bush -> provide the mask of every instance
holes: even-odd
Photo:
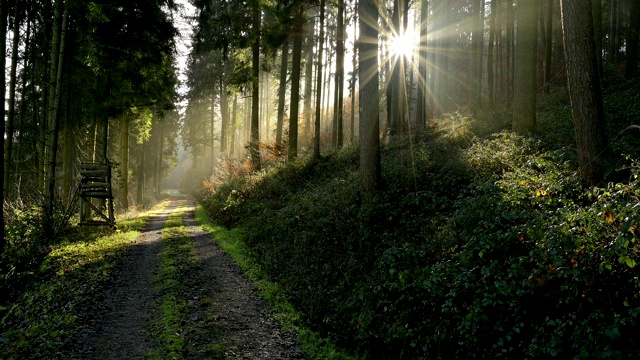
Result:
[[[357,152],[351,148],[320,160],[301,159],[290,165],[280,164],[259,174],[227,182],[205,196],[205,207],[227,226],[242,227],[256,260],[287,293],[289,300],[305,315],[303,320],[349,350],[373,358],[541,358],[555,356],[566,358],[638,357],[640,349],[633,341],[639,328],[640,286],[637,276],[640,195],[638,162],[629,160],[625,166],[631,180],[593,188],[583,187],[578,176],[573,149],[562,142],[551,142],[540,135],[525,138],[506,131],[480,139],[471,129],[478,128],[472,121],[457,113],[441,124],[432,122],[428,140],[414,138],[396,139],[382,149],[383,188],[370,203],[362,204],[358,191]]]

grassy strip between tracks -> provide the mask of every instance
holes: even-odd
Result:
[[[214,359],[224,359],[223,348],[215,340],[219,335],[219,331],[216,327],[213,318],[213,310],[210,306],[210,301],[204,291],[203,280],[201,273],[201,265],[197,258],[194,245],[183,223],[182,219],[188,208],[182,203],[169,217],[165,225],[162,236],[163,248],[161,256],[161,270],[154,282],[154,287],[158,296],[157,310],[158,314],[152,323],[152,332],[158,340],[156,348],[147,355],[151,358],[159,359],[192,357]]]

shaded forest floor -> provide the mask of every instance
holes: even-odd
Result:
[[[103,234],[100,238],[61,245],[45,261],[43,267],[19,295],[10,309],[5,309],[1,325],[0,345],[3,359],[49,358],[80,359],[206,358],[211,359],[302,359],[303,355],[294,332],[285,330],[270,314],[269,307],[235,262],[195,220],[195,207],[188,199],[174,197],[164,202],[138,224],[123,223],[116,235]],[[130,232],[128,238],[119,240],[113,238]],[[130,231],[132,227],[142,228],[142,232]]]

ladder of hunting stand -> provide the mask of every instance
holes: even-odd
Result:
[[[80,225],[106,225],[115,227],[114,209],[111,182],[111,166],[108,161],[105,163],[98,163],[90,162],[82,163],[80,168],[81,182],[79,187],[80,207]],[[103,199],[106,203],[107,214],[92,202],[92,199]],[[87,211],[84,210],[88,207],[98,216],[103,220],[93,220],[91,216],[87,216]]]

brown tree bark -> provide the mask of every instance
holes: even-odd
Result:
[[[630,12],[630,20],[627,39],[627,53],[625,69],[625,75],[628,80],[638,76],[638,65],[640,41],[640,1],[636,0],[632,2]]]
[[[129,135],[130,117],[131,115],[129,111],[125,115],[122,122],[121,139],[121,149],[120,158],[121,166],[122,186],[120,199],[120,203],[124,211],[128,210],[129,206],[128,200],[129,184]]]
[[[518,133],[526,133],[534,130],[536,126],[536,70],[537,50],[538,0],[519,0],[517,12],[517,38],[514,86],[513,115],[512,130]]]
[[[358,43],[360,56],[359,65],[359,79],[360,123],[359,127],[360,141],[360,181],[362,197],[366,201],[371,200],[381,181],[380,145],[379,132],[379,87],[377,53],[378,47],[378,11],[375,0],[361,0],[359,4],[359,17],[360,39]]]
[[[549,93],[550,88],[551,76],[551,70],[553,35],[553,0],[547,0],[546,25],[546,30],[545,57],[544,88],[545,93]]]
[[[304,20],[302,11],[300,10],[296,15],[296,23],[297,27],[294,34],[293,43],[291,87],[291,96],[289,130],[289,140],[288,159],[293,160],[297,157],[298,139],[299,109],[301,66],[302,40],[303,24]]]
[[[320,5],[320,24],[319,22],[320,29],[318,49],[317,62],[316,90],[317,94],[316,99],[315,127],[314,142],[314,157],[320,157],[320,130],[321,104],[322,76],[322,61],[324,41],[324,30],[325,8],[325,0],[321,0]]]
[[[63,60],[65,45],[66,30],[69,13],[69,6],[62,4],[62,0],[56,0],[56,6],[60,1],[60,7],[64,6],[64,15],[62,15],[62,22],[59,27],[55,32],[54,37],[58,39],[57,45],[54,49],[57,56],[55,74],[55,80],[53,88],[53,95],[50,104],[49,114],[51,123],[51,146],[49,154],[49,164],[47,177],[48,181],[47,193],[48,197],[47,215],[52,217],[55,197],[55,175],[57,159],[57,152],[59,136],[60,120],[60,101],[62,89],[62,84]],[[48,235],[54,235],[51,231]]]
[[[312,112],[311,108],[313,76],[313,62],[314,54],[313,49],[314,45],[313,43],[315,28],[315,17],[311,16],[307,26],[307,37],[305,47],[306,54],[305,73],[305,83],[303,112],[305,121],[305,126],[304,133],[306,140],[309,137],[311,129],[311,118]]]
[[[252,110],[250,132],[251,130],[251,138],[249,147],[252,169],[258,172],[261,168],[261,159],[259,145],[260,138],[259,123],[259,92],[260,88],[259,84],[260,66],[260,35],[261,19],[260,0],[253,0],[253,24],[252,34],[253,38],[252,49]]]
[[[337,30],[336,53],[335,93],[334,106],[334,119],[336,138],[334,139],[336,148],[340,149],[343,145],[343,108],[344,70],[345,44],[345,34],[344,17],[345,5],[344,0],[338,0]]]
[[[593,40],[593,24],[591,3],[583,0],[561,0],[561,11],[568,85],[572,108],[572,112],[576,136],[578,156],[581,176],[586,184],[591,186],[596,185],[604,179],[607,161],[607,141],[604,126],[604,116],[599,76],[595,56],[595,46]]]
[[[12,170],[12,159],[14,126],[16,114],[15,107],[15,98],[17,74],[18,53],[20,20],[19,6],[16,5],[14,11],[14,22],[10,71],[8,112],[7,116],[6,141],[4,156],[4,180],[3,195],[4,199],[9,199],[10,195],[10,174]],[[3,111],[5,105],[4,100],[2,103]],[[1,120],[4,122],[4,115]],[[5,46],[4,41],[1,46]],[[4,71],[2,74],[4,78]]]
[[[426,117],[427,75],[427,44],[428,6],[428,0],[421,0],[420,25],[420,35],[418,57],[418,70],[416,112],[416,123],[419,131],[426,127],[427,118]]]
[[[288,41],[288,36],[287,38],[282,46],[281,56],[280,73],[280,77],[278,93],[277,123],[276,126],[276,146],[282,146],[282,139],[284,118],[286,86],[288,59],[289,48]]]

